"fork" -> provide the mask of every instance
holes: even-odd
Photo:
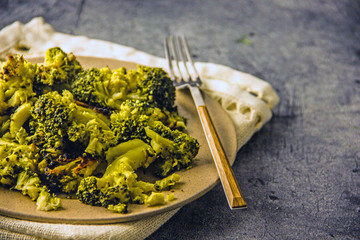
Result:
[[[246,203],[242,196],[240,188],[227,158],[209,114],[200,90],[199,88],[202,82],[193,62],[191,54],[186,37],[182,35],[177,37],[170,36],[169,38],[165,38],[165,54],[169,68],[169,75],[177,88],[188,88],[190,91],[197,109],[200,119],[202,125],[220,178],[227,200],[231,209],[246,208]],[[173,60],[178,71],[178,76],[175,75]],[[180,70],[180,62],[182,62],[185,69],[185,71]],[[192,68],[194,77],[192,77],[188,67],[188,65]],[[181,61],[178,59],[180,54]]]

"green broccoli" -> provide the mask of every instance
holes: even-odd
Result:
[[[57,210],[62,207],[62,203],[60,198],[55,196],[55,195],[50,193],[48,189],[45,187],[43,187],[36,201],[37,209],[37,210],[46,211]]]
[[[4,116],[0,116],[0,137],[1,137],[9,130],[11,122],[10,117],[9,115],[2,115]]]
[[[154,160],[154,153],[152,147],[139,139],[135,139],[124,143],[121,143],[109,151],[107,158],[110,162],[103,176],[99,178],[92,176],[83,179],[80,183],[77,193],[77,198],[85,204],[96,205],[105,207],[112,211],[119,212],[126,212],[128,203],[132,202],[142,204],[147,203],[151,205],[154,205],[156,201],[150,198],[152,192],[165,189],[173,185],[179,180],[179,176],[175,175],[168,179],[158,181],[154,184],[140,181],[137,181],[137,174],[134,172],[141,167],[147,168]],[[157,202],[162,203],[166,200],[162,199],[158,199]],[[113,159],[116,154],[117,158]]]
[[[155,175],[162,177],[168,176],[171,172],[179,170],[183,168],[187,168],[198,153],[200,146],[197,140],[193,138],[189,135],[185,133],[178,130],[172,130],[168,127],[161,123],[162,122],[156,121],[152,125],[145,128],[145,131],[147,135],[151,140],[150,144],[156,153],[157,157],[157,160],[155,164]]]
[[[78,143],[84,146],[84,155],[89,155],[95,157],[99,157],[103,158],[107,149],[113,145],[117,144],[117,139],[115,136],[114,132],[110,130],[108,125],[104,122],[97,116],[86,115],[86,112],[81,112],[81,120],[74,119],[71,125],[68,129],[68,139],[72,142]]]
[[[33,90],[33,82],[36,76],[37,66],[27,61],[20,54],[15,56],[9,56],[7,61],[1,66],[0,75],[0,115],[4,115],[9,108],[15,108],[21,105],[30,101],[34,98],[36,94]]]
[[[129,84],[125,74],[126,70],[123,68],[121,68],[112,72],[109,68],[103,68],[99,69],[95,68],[90,69],[85,71],[78,74],[77,75],[71,86],[71,90],[75,98],[80,101],[95,107],[101,107],[105,108],[118,109],[118,107],[125,98],[128,91]]]
[[[0,141],[0,182],[2,185],[11,187],[15,184],[19,173],[25,169],[29,169],[31,171],[35,172],[37,169],[37,164],[39,157],[39,149],[32,144],[28,145],[23,144],[19,144],[3,138],[1,138]]]
[[[113,112],[110,117],[111,122],[110,123],[111,128],[117,136],[118,141],[122,142],[137,138],[147,141],[148,138],[145,132],[145,127],[152,125],[156,121],[161,121],[165,125],[173,129],[181,130],[185,129],[185,119],[178,115],[176,111],[171,112],[165,109],[161,109],[156,107],[150,103],[145,101],[139,100],[134,100],[128,99],[120,105],[119,111]]]
[[[100,159],[94,159],[90,157],[78,157],[75,159],[63,159],[57,162],[59,164],[53,168],[49,167],[44,170],[44,174],[46,178],[47,184],[52,190],[61,190],[62,192],[71,194],[76,192],[78,185],[83,178],[91,175],[95,170],[100,163]]]
[[[109,120],[104,116],[89,109],[77,105],[69,91],[64,90],[62,95],[55,91],[41,95],[35,103],[31,113],[30,126],[30,137],[35,145],[42,150],[40,152],[43,160],[39,166],[39,170],[47,181],[47,185],[53,190],[60,190],[67,193],[76,192],[77,185],[83,177],[91,175],[101,161],[100,159],[105,156],[105,150],[116,143],[114,135],[108,126]]]
[[[45,56],[44,63],[38,65],[37,73],[35,83],[37,89],[45,88],[53,90],[57,88],[63,89],[64,88],[68,88],[74,79],[77,74],[84,70],[80,64],[73,53],[66,54],[63,50],[57,47],[47,49]],[[43,93],[40,90],[39,93]]]
[[[29,123],[30,127],[30,134],[32,135],[33,141],[41,150],[42,157],[50,161],[55,160],[61,155],[65,140],[67,128],[70,124],[72,112],[75,111],[76,106],[73,101],[71,93],[65,91],[62,97],[58,92],[54,91],[40,96],[39,98],[35,103],[31,113],[31,118]]]
[[[161,205],[165,204],[165,194],[160,191],[166,190],[170,190],[172,186],[174,186],[180,179],[180,175],[174,173],[166,177],[156,181],[153,183],[138,181],[134,182],[134,184],[131,188],[130,191],[132,202],[139,204],[146,204],[150,206]]]
[[[31,113],[30,126],[31,133],[35,144],[42,149],[43,158],[52,160],[57,159],[65,152],[62,150],[72,150],[67,145],[73,146],[75,142],[84,148],[85,152],[95,157],[101,156],[109,144],[113,143],[117,144],[113,141],[114,136],[109,127],[110,121],[106,116],[79,105],[74,101],[73,96],[69,91],[64,90],[62,95],[55,91],[41,95],[35,103]],[[104,145],[101,148],[100,144]]]
[[[34,64],[26,61],[22,55],[9,56],[7,61],[2,65],[0,73],[0,115],[4,114],[11,107],[17,107],[36,98],[36,94],[42,94],[49,91],[56,90],[60,90],[68,88],[75,77],[75,75],[83,70],[80,64],[72,53],[67,54],[58,47],[48,49],[45,55],[44,64]]]
[[[1,139],[0,142],[0,186],[2,186],[20,191],[24,195],[29,196],[31,200],[37,201],[38,209],[49,210],[55,210],[61,207],[61,200],[54,195],[50,195],[45,198],[42,197],[48,190],[42,183],[37,173],[37,163],[39,159],[38,150],[33,143],[29,145],[19,144]],[[50,204],[52,208],[49,208]]]
[[[34,172],[27,170],[22,170],[18,175],[16,184],[14,188],[15,189],[21,191],[23,195],[28,195],[32,200],[36,200],[37,199],[42,188],[41,185],[41,181],[37,174]]]
[[[136,82],[136,88],[132,90],[133,91],[127,95],[128,99],[136,99],[145,101],[149,102],[153,104],[157,107],[161,109],[165,108],[170,111],[174,109],[175,97],[175,87],[172,81],[169,77],[167,73],[161,68],[157,68],[144,66],[138,66],[138,70],[129,70],[128,74],[128,78]]]
[[[94,176],[90,176],[83,179],[81,181],[78,187],[77,192],[77,198],[82,202],[89,205],[97,206],[101,206],[100,198],[100,194],[101,192],[97,185],[98,179],[100,179]]]
[[[10,121],[9,131],[11,136],[14,137],[18,134],[21,128],[23,128],[24,123],[30,118],[31,113],[30,113],[32,106],[30,103],[24,103],[16,109],[14,113],[11,115],[10,119],[11,123]]]
[[[18,174],[17,182],[14,189],[21,191],[22,194],[30,197],[34,201],[36,201],[37,209],[45,211],[56,210],[62,207],[62,203],[60,198],[55,196],[54,194],[51,194],[47,188],[41,184],[41,181],[37,174],[28,170],[24,170]]]
[[[103,68],[99,69],[93,68],[82,72],[77,75],[71,86],[71,90],[77,100],[96,107],[101,107],[119,110],[122,102],[128,99],[147,101],[157,107],[172,110],[174,109],[175,95],[175,88],[171,80],[168,76],[165,71],[160,68],[152,68],[139,65],[137,70],[131,70],[127,71],[124,67],[113,71],[108,68]]]

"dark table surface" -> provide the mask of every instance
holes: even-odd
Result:
[[[248,209],[243,211],[230,211],[220,184],[199,199],[185,206],[171,219],[147,240],[164,239],[359,239],[360,233],[360,1],[354,0],[331,1],[315,0],[294,1],[270,0],[266,1],[230,0],[143,1],[139,0],[114,1],[76,0],[24,1],[0,0],[0,29],[18,20],[24,23],[40,15],[58,31],[106,40],[136,48],[163,57],[162,43],[164,36],[176,33],[185,33],[191,43],[196,60],[222,64],[254,75],[271,83],[281,98],[279,105],[273,110],[274,116],[238,153],[233,168],[248,204]],[[241,40],[245,37],[250,41],[250,45]]]

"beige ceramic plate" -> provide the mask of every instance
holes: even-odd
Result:
[[[149,207],[142,205],[131,204],[128,209],[130,213],[124,214],[113,213],[102,207],[97,207],[86,205],[75,199],[62,199],[63,203],[63,209],[58,211],[45,212],[36,210],[35,202],[18,192],[5,189],[0,186],[0,214],[23,219],[46,222],[77,223],[88,224],[122,222],[135,220],[161,213],[180,207],[200,197],[214,187],[218,182],[218,175],[209,149],[194,105],[190,95],[186,90],[177,91],[176,103],[180,114],[188,119],[188,132],[200,142],[201,148],[197,157],[198,161],[194,161],[193,169],[180,171],[181,181],[175,188],[175,200],[161,206]],[[236,138],[234,126],[229,118],[217,102],[206,96],[205,100],[218,132],[231,165],[234,161],[236,156]],[[105,59],[90,57],[77,57],[84,68],[109,66],[112,69],[122,67],[135,68],[137,64],[110,59]],[[139,173],[139,178],[150,180],[154,178],[148,173],[144,175]],[[42,62],[42,59],[32,59],[31,61],[38,62]]]

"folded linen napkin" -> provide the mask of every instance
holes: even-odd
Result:
[[[196,67],[204,82],[201,89],[218,101],[229,115],[235,125],[238,149],[246,143],[254,133],[260,129],[272,116],[271,109],[277,105],[279,97],[269,83],[253,76],[221,65],[209,63],[197,62]],[[163,67],[167,71],[167,62],[163,59],[137,50],[133,48],[101,40],[92,39],[82,36],[76,36],[57,32],[39,16],[26,24],[18,22],[11,24],[0,31],[0,59],[5,60],[7,54],[22,54],[26,57],[37,56],[43,56],[48,48],[56,46],[60,47],[66,52],[72,52],[77,56],[90,56],[111,58],[151,66]],[[165,213],[141,220],[125,223],[101,225],[85,225],[44,223],[21,220],[0,215],[0,238],[13,239],[117,239],[123,237],[127,239],[144,239],[156,230],[179,210],[177,209]]]

